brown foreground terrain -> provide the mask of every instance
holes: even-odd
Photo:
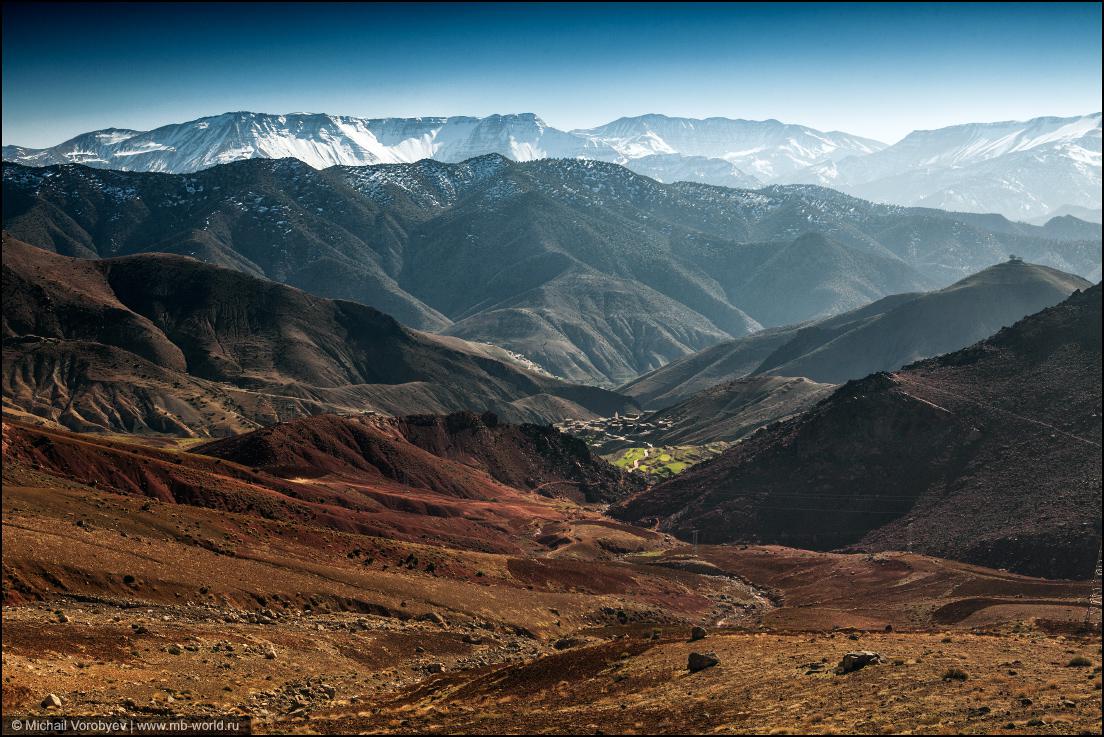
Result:
[[[3,714],[252,715],[258,732],[544,732],[1101,733],[1099,600],[1089,605],[1090,581],[1050,581],[907,553],[832,554],[769,546],[688,546],[668,536],[605,519],[600,505],[510,489],[481,474],[452,475],[459,489],[432,477],[402,492],[421,498],[426,508],[395,510],[386,506],[400,495],[394,480],[370,475],[380,507],[356,511],[358,492],[340,472],[292,480],[169,445],[54,433],[6,425],[3,500]],[[845,652],[877,651],[882,661],[843,676],[832,671]],[[446,499],[478,489],[484,498],[465,499],[468,518],[451,518]],[[713,652],[720,663],[695,674],[686,669],[690,652]],[[689,641],[694,625],[707,628],[705,640]],[[476,536],[468,545],[441,542],[467,534]],[[42,707],[48,694],[59,697],[62,707]],[[223,496],[202,496],[214,485],[229,490]]]

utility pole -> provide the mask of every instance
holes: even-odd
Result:
[[[1084,629],[1088,630],[1091,626],[1093,606],[1095,602],[1096,606],[1101,606],[1102,594],[1101,584],[1102,574],[1102,547],[1098,547],[1098,559],[1090,587],[1088,599],[1086,607],[1084,622]]]

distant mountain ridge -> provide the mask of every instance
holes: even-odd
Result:
[[[453,163],[492,153],[520,162],[544,158],[579,158],[617,163],[662,182],[688,181],[753,188],[765,184],[816,183],[882,202],[973,212],[996,212],[1013,219],[1031,221],[1068,212],[1098,213],[1101,207],[1101,113],[1065,118],[1043,117],[1021,122],[975,123],[912,133],[892,146],[841,131],[825,131],[775,120],[695,119],[652,114],[623,118],[594,128],[565,131],[550,126],[535,114],[372,119],[314,113],[270,114],[240,111],[171,124],[147,132],[113,128],[82,134],[53,147],[34,149],[13,145],[3,147],[3,160],[36,167],[72,163],[119,170],[188,173],[243,159],[295,157],[318,169],[332,166],[414,162],[428,158]]]

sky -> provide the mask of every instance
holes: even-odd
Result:
[[[623,116],[659,113],[675,116],[774,119],[895,142],[911,131],[962,123],[1087,114],[1101,110],[1101,4],[643,4],[224,4],[3,4],[3,143],[43,148],[89,130],[111,127],[141,129],[237,110],[273,113],[318,112],[365,117],[403,117],[535,112],[552,127],[567,129],[597,126]]]

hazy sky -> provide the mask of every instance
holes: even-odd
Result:
[[[306,111],[373,117],[535,112],[555,128],[591,127],[620,117],[654,112],[693,117],[772,118],[894,142],[911,130],[952,124],[1098,112],[1101,108],[1101,4],[988,4],[970,5],[649,5],[264,5],[5,5],[3,17],[3,143],[45,147],[87,130],[114,126],[141,129],[234,110],[280,113]]]

